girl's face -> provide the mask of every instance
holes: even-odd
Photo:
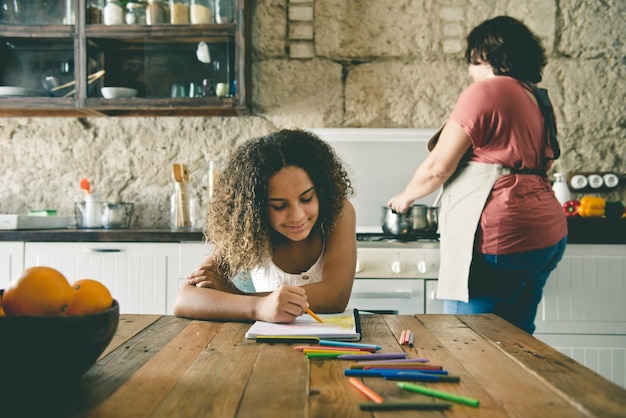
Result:
[[[268,184],[268,213],[270,226],[280,234],[293,241],[301,241],[308,237],[319,216],[319,201],[312,181],[306,172],[301,167],[288,166],[283,168],[270,178]]]

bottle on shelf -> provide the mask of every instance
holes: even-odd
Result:
[[[570,200],[571,200],[571,196],[570,191],[565,180],[565,175],[562,173],[555,173],[554,176],[555,180],[552,187],[556,198],[561,205]]]

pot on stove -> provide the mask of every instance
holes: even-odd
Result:
[[[408,236],[418,232],[428,231],[432,229],[433,212],[425,205],[412,205],[408,211],[404,213],[399,213],[388,207],[382,207],[381,218],[381,225],[384,233],[400,236]],[[433,221],[436,223],[436,214]]]

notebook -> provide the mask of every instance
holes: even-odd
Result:
[[[361,337],[360,323],[358,310],[350,308],[341,313],[331,314],[317,314],[325,322],[321,323],[317,322],[314,318],[307,314],[298,317],[293,323],[285,324],[272,323],[260,321],[256,321],[245,334],[245,338],[252,339],[268,336],[283,337],[316,337],[322,339],[330,339],[346,341],[359,341]]]

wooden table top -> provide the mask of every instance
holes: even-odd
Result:
[[[243,338],[250,323],[194,321],[171,316],[122,314],[115,338],[95,365],[84,375],[80,395],[72,397],[59,416],[72,417],[256,417],[415,417],[416,411],[368,412],[359,410],[359,404],[371,402],[350,384],[343,372],[354,362],[332,359],[309,359],[290,344],[263,344]],[[382,353],[407,352],[409,357],[429,358],[431,364],[441,365],[452,375],[460,376],[460,383],[414,383],[439,390],[477,399],[481,404],[477,407],[455,403],[446,411],[419,411],[421,417],[624,417],[626,413],[626,391],[545,344],[494,315],[377,315],[361,315],[363,342],[382,346]],[[369,376],[361,380],[388,401],[442,402],[441,400],[400,389],[396,382]],[[404,328],[415,332],[415,343],[413,347],[398,344],[397,339]]]

